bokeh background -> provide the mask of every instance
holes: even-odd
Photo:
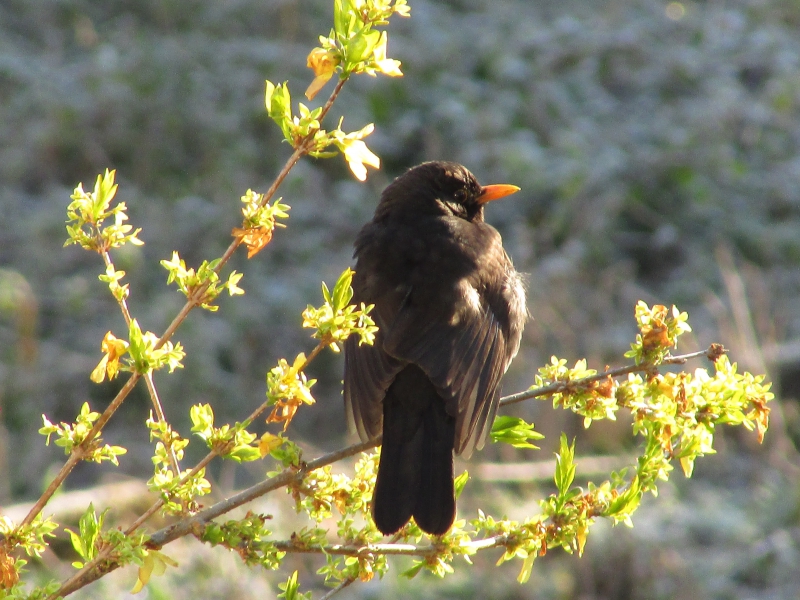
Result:
[[[241,419],[264,398],[264,374],[277,360],[314,347],[299,318],[306,304],[320,304],[319,281],[331,282],[350,263],[352,241],[390,179],[422,160],[447,159],[465,163],[483,183],[517,183],[523,191],[488,208],[487,219],[500,230],[518,269],[529,274],[530,323],[519,355],[506,378],[505,392],[524,390],[548,357],[587,358],[595,368],[620,364],[634,334],[634,302],[674,304],[689,312],[693,330],[679,350],[690,351],[721,341],[743,369],[767,374],[775,382],[772,426],[762,447],[749,432],[719,431],[718,454],[699,461],[691,481],[677,474],[635,516],[633,529],[596,524],[582,559],[555,550],[539,561],[528,584],[515,583],[517,563],[496,570],[491,552],[442,581],[423,575],[409,581],[395,577],[403,562],[385,580],[350,586],[340,597],[564,599],[791,599],[800,597],[800,409],[800,3],[794,0],[712,0],[680,3],[649,0],[411,0],[412,18],[392,22],[388,54],[403,61],[404,79],[357,77],[346,87],[332,112],[345,115],[345,130],[377,124],[368,142],[384,163],[363,185],[350,176],[343,159],[301,161],[279,192],[292,208],[289,226],[255,259],[234,258],[246,296],[221,300],[219,314],[194,312],[176,335],[188,352],[183,371],[156,379],[170,418],[187,436],[190,405],[211,402],[220,421]],[[122,383],[92,384],[87,376],[100,358],[99,343],[106,330],[124,333],[122,316],[98,277],[100,258],[64,244],[65,207],[77,182],[89,187],[104,168],[117,168],[118,194],[145,243],[113,254],[131,286],[130,309],[145,329],[163,331],[183,302],[158,263],[177,249],[191,266],[220,255],[239,221],[239,197],[249,188],[264,191],[290,151],[263,111],[263,79],[288,80],[296,101],[312,78],[305,55],[330,28],[333,4],[327,0],[119,0],[3,0],[0,11],[0,506],[31,503],[65,458],[36,433],[42,418],[71,421],[84,400],[103,408]],[[625,419],[583,430],[580,420],[553,410],[549,402],[531,401],[513,408],[547,434],[540,453],[488,448],[463,466],[478,475],[458,506],[465,517],[481,506],[496,514],[522,517],[550,490],[549,482],[521,468],[550,458],[561,430],[578,436],[578,454],[615,469],[628,463],[636,442]],[[159,598],[272,598],[286,575],[246,569],[224,551],[178,543],[165,549],[182,564],[154,582],[146,594]],[[119,470],[81,464],[66,483],[72,491],[149,478],[151,445],[142,424],[150,405],[141,387],[113,419],[103,438],[129,448]],[[328,352],[312,365],[317,403],[293,421],[291,432],[311,456],[351,443],[340,400],[341,357]],[[214,466],[210,472],[221,493],[249,485],[265,474],[262,464],[249,467]],[[123,597],[136,578],[129,568],[74,596],[84,598]],[[34,568],[41,577],[65,577],[74,558],[64,541],[55,544],[59,555]],[[317,558],[293,559],[304,588],[320,587]],[[277,493],[268,506],[280,522],[294,524],[291,502]],[[523,475],[504,481],[498,464],[519,464]],[[578,473],[579,481],[602,478],[602,471]],[[197,442],[188,459],[203,454]]]

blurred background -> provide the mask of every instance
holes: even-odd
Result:
[[[515,583],[519,562],[494,568],[499,552],[486,552],[442,582],[424,574],[410,581],[396,577],[409,563],[400,559],[387,579],[351,586],[338,597],[553,599],[791,599],[800,597],[800,408],[800,3],[795,0],[714,0],[673,3],[650,0],[411,0],[412,19],[391,22],[388,56],[402,60],[403,79],[358,77],[348,84],[333,110],[351,131],[374,121],[377,131],[367,140],[384,164],[361,185],[341,160],[302,160],[278,192],[292,208],[288,226],[252,261],[239,252],[231,266],[244,273],[245,297],[221,298],[219,313],[194,312],[175,336],[187,350],[184,370],[155,377],[170,420],[188,437],[188,407],[209,401],[221,422],[242,419],[263,400],[265,372],[279,359],[314,348],[299,314],[307,304],[320,304],[320,281],[332,282],[351,263],[352,241],[388,182],[413,164],[436,158],[463,162],[485,183],[514,183],[523,191],[488,208],[486,219],[499,229],[519,271],[528,272],[530,321],[520,353],[505,379],[505,393],[523,391],[550,356],[588,360],[591,367],[618,366],[635,335],[633,309],[638,299],[688,310],[694,331],[682,338],[681,353],[723,342],[740,368],[769,375],[777,395],[764,446],[748,431],[719,430],[715,454],[699,461],[691,481],[677,473],[634,515],[634,529],[595,524],[582,559],[556,550],[539,560],[527,585]],[[106,330],[123,336],[124,320],[99,275],[101,259],[76,247],[63,248],[68,197],[79,181],[88,189],[104,168],[117,168],[118,194],[145,245],[113,253],[131,288],[129,307],[144,329],[162,332],[184,302],[158,263],[177,249],[190,266],[221,255],[239,221],[240,197],[248,188],[264,191],[291,151],[263,109],[263,80],[288,81],[296,102],[313,77],[305,65],[307,53],[332,26],[330,0],[156,0],[4,0],[0,6],[0,506],[31,504],[65,457],[36,433],[45,412],[51,421],[72,421],[84,400],[102,410],[125,380],[94,385],[88,380]],[[553,410],[549,401],[529,401],[513,408],[547,435],[539,452],[488,447],[463,465],[475,478],[459,502],[460,516],[470,518],[478,507],[515,518],[536,512],[538,499],[551,492],[547,467],[561,430],[578,437],[579,484],[629,464],[636,445],[625,417],[584,430],[580,419]],[[160,598],[274,598],[287,574],[246,568],[225,551],[186,541],[165,548],[182,566],[154,580],[146,594]],[[130,504],[152,472],[150,441],[142,425],[150,408],[141,385],[112,420],[103,439],[130,449],[118,469],[81,464],[67,480],[67,491],[125,489],[119,506]],[[350,443],[340,395],[342,356],[326,352],[312,366],[317,404],[301,412],[289,431],[311,457]],[[264,478],[265,465],[214,465],[209,473],[221,495]],[[128,568],[73,596],[83,598],[124,597],[136,578]],[[276,537],[302,525],[282,491],[257,508],[275,514]],[[56,554],[34,569],[38,576],[64,578],[74,557],[61,531]],[[318,557],[299,557],[287,565],[300,570],[303,589],[321,588]],[[205,454],[197,441],[189,449],[187,464]]]

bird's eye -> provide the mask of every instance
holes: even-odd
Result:
[[[465,202],[467,198],[467,194],[466,190],[462,189],[458,189],[454,194],[454,198],[457,202],[461,203]]]

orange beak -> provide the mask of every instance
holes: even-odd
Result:
[[[492,185],[483,186],[481,193],[477,199],[479,204],[484,204],[504,197],[517,192],[521,189],[515,185],[501,184],[496,184]]]

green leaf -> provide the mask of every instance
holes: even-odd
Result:
[[[461,494],[469,479],[468,471],[465,471],[454,479],[454,486],[456,498],[460,497]]]
[[[401,577],[402,576],[410,579],[415,577],[421,570],[425,565],[425,561],[414,561],[412,567],[401,573]]]
[[[349,303],[353,295],[353,291],[351,285],[354,272],[349,268],[347,268],[338,279],[334,287],[332,304],[335,311],[344,309]]]
[[[516,448],[523,448],[538,449],[538,447],[528,442],[528,440],[538,440],[545,437],[534,430],[534,425],[528,423],[521,418],[504,415],[496,417],[490,433],[493,443],[506,443],[511,445]]]
[[[271,113],[272,101],[272,97],[274,93],[275,89],[275,85],[271,82],[269,80],[265,80],[265,107],[268,113]]]
[[[630,516],[639,506],[642,494],[639,477],[635,475],[628,489],[610,502],[608,508],[603,515],[614,518],[617,522],[622,521],[629,525],[631,524],[630,520]]]
[[[343,0],[334,0],[334,29],[336,34],[343,38],[347,38],[349,34],[348,25],[350,19],[348,14],[343,6]]]
[[[562,433],[560,441],[560,451],[556,455],[556,471],[554,479],[559,492],[559,497],[565,497],[574,479],[576,468],[574,464],[574,455],[575,443],[574,439],[571,447],[568,443],[566,435]]]
[[[255,461],[261,459],[259,448],[246,445],[236,447],[224,457],[232,459],[239,463]]]
[[[286,600],[296,600],[300,597],[302,597],[299,593],[298,572],[294,571],[285,584],[279,584],[279,588],[284,591],[276,597],[283,598]]]
[[[97,549],[96,542],[102,530],[102,527],[105,516],[109,509],[104,510],[99,516],[95,513],[92,502],[81,517],[79,521],[79,534],[65,527],[70,536],[73,547],[84,560],[92,560],[97,554]]]
[[[83,557],[84,555],[84,550],[81,538],[79,534],[75,532],[68,528],[65,528],[65,532],[66,530],[70,536],[71,541],[72,545],[76,552]]]
[[[328,304],[333,305],[333,304],[330,292],[325,282],[322,282],[322,290],[324,301]]]

